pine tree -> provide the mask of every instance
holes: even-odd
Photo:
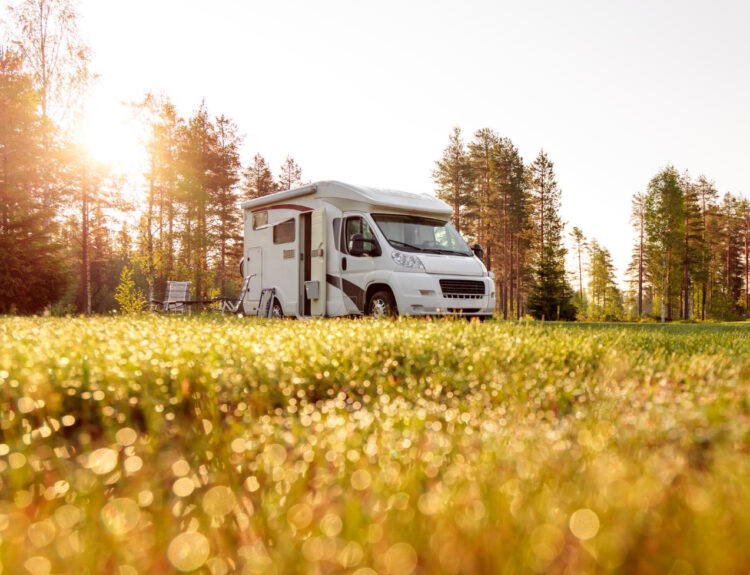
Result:
[[[648,281],[646,273],[645,230],[645,195],[640,192],[633,195],[630,222],[636,233],[636,240],[633,249],[631,263],[628,269],[628,273],[637,283],[637,317],[642,318],[644,311],[644,284]]]
[[[287,156],[280,169],[279,186],[281,190],[287,190],[292,189],[301,183],[301,178],[302,172],[300,168],[291,156]]]
[[[528,227],[528,211],[525,172],[522,158],[510,139],[502,137],[495,142],[492,152],[490,165],[491,169],[492,192],[486,213],[493,223],[489,228],[487,236],[488,245],[494,255],[493,268],[496,273],[496,290],[498,303],[504,319],[513,313],[513,309],[520,310],[523,273],[517,268],[517,264],[525,247],[525,231]]]
[[[699,265],[697,277],[701,285],[700,304],[702,321],[706,319],[706,311],[712,276],[710,255],[712,250],[712,239],[714,235],[712,228],[713,218],[712,212],[715,208],[715,202],[718,195],[713,182],[709,181],[705,176],[700,175],[695,185],[699,206],[701,223],[700,227],[701,233],[701,245]]]
[[[227,259],[238,259],[241,254],[241,222],[240,213],[237,207],[237,187],[240,177],[239,172],[241,167],[239,155],[239,148],[241,141],[236,124],[223,115],[216,119],[216,186],[211,201],[213,243],[217,252],[216,272],[219,294],[225,298],[227,294],[226,286],[228,275]]]
[[[650,182],[646,194],[644,208],[646,242],[649,253],[648,261],[651,268],[651,276],[655,281],[655,290],[661,301],[661,321],[672,321],[672,306],[675,296],[679,295],[682,282],[680,280],[680,265],[683,260],[682,254],[684,237],[684,192],[680,184],[680,177],[674,167],[669,166],[657,174]]]
[[[47,160],[43,144],[43,119],[39,113],[40,95],[33,85],[33,78],[24,72],[20,54],[0,48],[0,153],[0,313],[35,313],[57,301],[65,287],[66,281],[58,244],[52,240],[37,190],[44,186],[42,167]]]
[[[587,312],[588,319],[609,321],[622,319],[623,311],[622,295],[617,285],[614,266],[610,252],[605,248],[599,245],[597,241],[593,240],[590,245],[589,268],[588,266],[590,301]]]
[[[582,252],[588,245],[586,238],[581,229],[574,226],[570,236],[574,243],[578,262],[578,274],[579,288],[580,310],[585,313],[585,294],[583,288],[582,271],[583,267],[582,262]]]
[[[262,155],[256,153],[251,164],[242,172],[243,181],[242,190],[244,195],[251,199],[261,197],[277,191],[277,185],[273,178],[271,171]]]
[[[474,198],[467,206],[465,233],[468,233],[470,238],[474,239],[485,248],[487,268],[492,269],[492,247],[488,242],[491,225],[490,207],[495,191],[493,176],[493,152],[499,138],[495,132],[488,128],[483,128],[474,133],[474,138],[468,145],[470,163],[472,171],[474,187]]]
[[[562,242],[562,237],[564,225],[559,214],[561,193],[557,185],[553,164],[542,150],[528,170],[529,186],[529,198],[533,241],[532,248],[532,281],[528,304],[529,312],[537,318],[575,319],[575,308],[570,301],[572,295],[565,276],[565,258],[566,250]]]
[[[473,182],[471,167],[466,149],[461,136],[461,129],[455,126],[449,138],[449,143],[444,150],[443,157],[435,162],[437,167],[431,174],[437,187],[436,192],[437,196],[449,204],[453,209],[452,223],[458,232],[462,232],[462,216],[472,204],[473,199],[471,194]]]

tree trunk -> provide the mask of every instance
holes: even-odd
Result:
[[[81,216],[81,229],[82,233],[81,240],[81,300],[84,312],[87,316],[91,314],[90,264],[89,257],[89,214],[88,191],[88,183],[84,174],[82,189]]]
[[[640,220],[640,238],[638,260],[639,258],[638,267],[638,317],[641,318],[643,313],[643,255],[644,233],[644,213],[641,209]]]

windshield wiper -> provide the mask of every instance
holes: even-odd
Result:
[[[452,250],[436,248],[428,248],[423,251],[447,255],[453,255],[468,256],[471,255],[464,252],[462,252]]]
[[[390,239],[389,238],[389,242],[393,244],[394,243],[398,244],[404,247],[413,249],[422,252],[426,251],[426,250],[420,247],[403,242],[398,240]]]

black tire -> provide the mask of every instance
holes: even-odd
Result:
[[[377,318],[392,317],[396,317],[398,314],[397,306],[394,298],[391,292],[387,290],[381,290],[376,292],[372,295],[367,303],[366,311],[369,316]]]
[[[280,319],[284,317],[283,310],[280,303],[278,299],[274,299],[272,304],[271,313],[271,318],[276,319]]]

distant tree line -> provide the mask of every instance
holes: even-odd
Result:
[[[148,130],[142,201],[126,200],[123,182],[91,158],[76,136],[75,126],[85,112],[81,104],[93,78],[89,69],[90,51],[78,36],[75,0],[21,0],[8,9],[9,37],[0,39],[0,313],[76,312],[101,313],[115,309],[115,294],[134,308],[144,299],[129,296],[127,286],[142,286],[145,300],[161,298],[167,280],[191,280],[196,299],[235,295],[241,284],[237,264],[242,248],[241,200],[303,185],[301,167],[288,155],[275,176],[261,153],[243,167],[239,156],[242,139],[238,126],[227,116],[210,114],[204,101],[190,117],[182,117],[167,97],[148,94],[131,108]],[[720,198],[714,184],[703,175],[695,179],[669,165],[654,176],[644,191],[634,195],[631,219],[636,239],[623,293],[608,249],[576,227],[567,235],[560,214],[562,195],[551,160],[543,150],[527,164],[511,140],[488,128],[477,130],[467,144],[456,126],[432,172],[437,195],[451,205],[453,226],[471,242],[483,245],[487,267],[494,272],[498,315],[511,320],[529,316],[545,320],[700,319],[738,319],[750,316],[748,244],[749,201],[729,193]]]

